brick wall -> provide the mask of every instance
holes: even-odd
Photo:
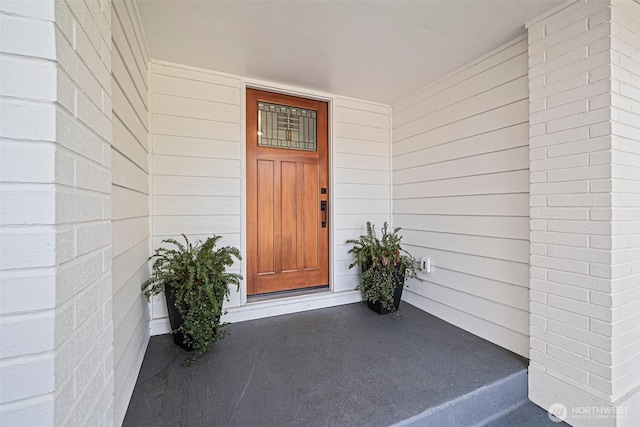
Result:
[[[640,323],[638,298],[640,290],[639,234],[640,151],[638,55],[640,46],[639,5],[630,1],[578,1],[566,3],[529,25],[531,264],[531,340],[530,399],[546,408],[559,401],[569,408],[569,422],[574,425],[618,425],[615,417],[605,420],[571,417],[571,408],[588,406],[609,407],[620,405],[624,396],[640,384]]]
[[[598,355],[611,365],[611,384],[603,384],[608,392],[614,395],[614,400],[631,393],[640,386],[640,4],[629,1],[614,1],[610,12],[612,24],[611,51],[612,65],[610,70],[612,91],[610,99],[612,115],[611,130],[612,151],[602,155],[602,160],[610,163],[612,178],[608,189],[611,193],[611,210],[591,210],[591,216],[611,221],[611,236],[592,238],[591,246],[611,251],[611,264],[593,272],[611,281],[611,294],[598,302],[611,307],[612,325],[597,323],[592,327],[607,332],[611,329],[612,340],[610,353],[605,352]]]
[[[0,270],[2,275],[0,367],[0,416],[6,425],[38,425],[67,424],[111,425],[113,396],[111,296],[110,153],[111,130],[110,79],[111,55],[110,2],[73,1],[3,2],[0,10],[2,78],[0,89],[2,112],[1,137],[1,240]]]
[[[26,8],[24,3],[4,3],[0,4],[0,109],[0,258],[0,416],[2,420],[10,424],[51,425],[54,419],[54,321],[56,314],[55,292],[56,238],[55,216],[56,180],[59,174],[55,167],[56,96],[55,31],[53,3],[41,2]],[[69,105],[68,99],[60,99],[60,103]],[[27,34],[32,34],[33,40],[26,39]],[[27,85],[26,78],[33,82]]]

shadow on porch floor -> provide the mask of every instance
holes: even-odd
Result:
[[[481,424],[521,426],[559,425],[550,421],[546,412],[526,400],[526,359],[475,336],[403,302],[397,315],[379,316],[360,303],[227,325],[230,336],[215,344],[214,349],[188,368],[181,365],[188,354],[174,345],[170,335],[152,336],[123,426],[336,426],[409,425],[460,426]]]

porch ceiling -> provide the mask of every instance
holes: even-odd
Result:
[[[560,0],[382,1],[283,1],[137,0],[143,25],[153,58],[342,95],[386,103],[391,103],[525,32],[524,23],[559,4]]]

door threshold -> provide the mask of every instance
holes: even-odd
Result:
[[[272,300],[292,297],[303,296],[327,292],[330,290],[328,284],[319,286],[301,289],[297,289],[273,292],[247,296],[247,303],[261,302],[266,301]]]

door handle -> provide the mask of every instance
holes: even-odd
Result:
[[[323,213],[322,226],[322,228],[326,228],[327,224],[327,201],[321,201],[320,204],[320,209]]]

